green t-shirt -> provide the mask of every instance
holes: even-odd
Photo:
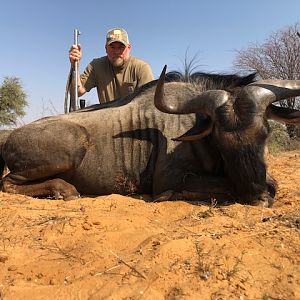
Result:
[[[97,58],[90,62],[81,76],[81,81],[86,90],[89,91],[96,86],[100,103],[107,102],[122,97],[126,96],[131,93],[139,87],[153,80],[153,74],[149,64],[137,58],[131,56],[122,68],[117,68],[112,65],[106,56],[99,58]]]

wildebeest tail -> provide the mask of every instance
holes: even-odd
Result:
[[[3,176],[5,166],[5,162],[3,158],[2,157],[1,155],[0,158],[0,182]],[[0,191],[1,189],[1,182],[0,184]]]
[[[3,145],[0,145],[0,191],[2,191],[2,179],[4,175],[5,166],[5,162],[2,156],[2,148],[1,146]]]
[[[3,151],[3,147],[6,141],[8,136],[9,136],[9,133],[4,133],[0,135],[0,191],[2,188],[2,181],[1,181],[5,171],[6,171],[6,165],[5,160],[4,160],[2,155]]]

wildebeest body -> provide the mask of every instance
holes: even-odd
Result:
[[[207,91],[198,83],[171,82],[163,85],[162,80],[148,84],[131,96],[81,111],[42,119],[15,130],[1,146],[1,155],[11,172],[3,180],[3,190],[36,196],[43,195],[61,195],[66,199],[72,199],[81,193],[98,195],[114,193],[128,194],[137,193],[146,193],[157,195],[170,191],[181,197],[197,199],[228,196],[237,200],[250,202],[264,195],[273,193],[272,181],[266,174],[266,167],[264,161],[264,147],[269,131],[267,117],[288,119],[292,122],[299,122],[298,112],[287,114],[272,109],[273,94],[279,93],[271,86],[260,83],[242,88],[254,79],[249,77],[244,84],[229,87],[228,91],[222,87]],[[262,105],[256,98],[268,99]]]

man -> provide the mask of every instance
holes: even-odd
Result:
[[[131,93],[139,87],[153,80],[153,74],[149,64],[141,60],[130,55],[131,49],[131,45],[129,41],[127,32],[122,28],[115,28],[108,31],[106,37],[106,42],[105,47],[107,55],[103,57],[94,59],[89,63],[84,72],[78,79],[78,96],[82,96],[96,86],[97,89],[99,101],[101,103],[113,100],[127,95]],[[75,61],[78,61],[78,66],[82,55],[82,54],[80,45],[73,45],[69,52],[69,60],[74,67]]]

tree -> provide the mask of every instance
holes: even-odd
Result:
[[[0,126],[7,125],[15,125],[19,117],[25,116],[25,108],[28,104],[26,100],[27,96],[22,87],[19,78],[15,77],[5,77],[3,81],[2,86],[0,86]]]
[[[300,26],[299,22],[287,27],[277,32],[272,33],[266,41],[262,44],[251,44],[247,49],[237,50],[237,55],[234,61],[235,68],[242,71],[255,71],[263,79],[300,79],[300,35],[299,37]],[[281,101],[280,100],[280,105],[284,107],[295,108],[300,108],[300,103],[299,98],[293,98]],[[296,130],[295,125],[287,125],[287,130],[291,138],[296,136]]]

